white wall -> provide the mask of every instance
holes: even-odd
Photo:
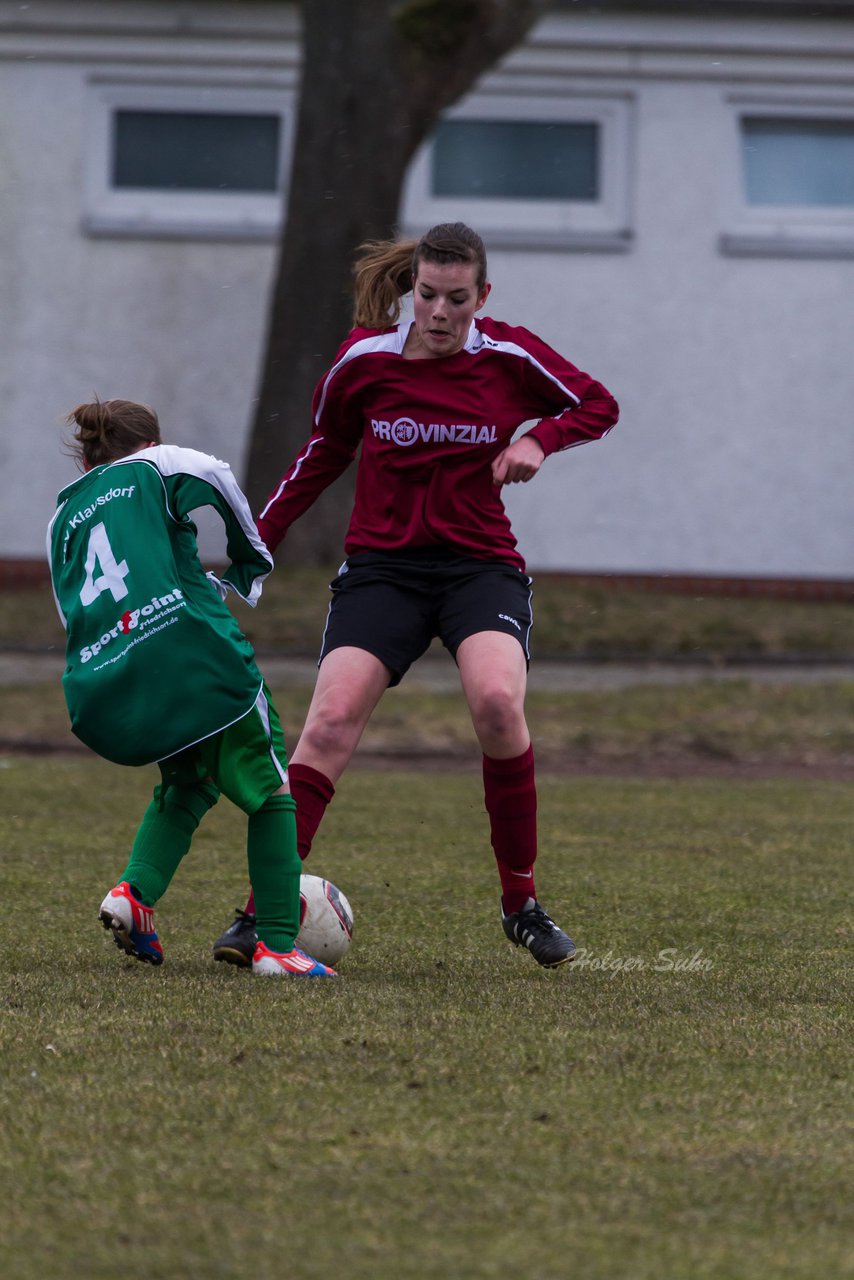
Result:
[[[213,240],[91,237],[81,231],[85,200],[87,82],[92,75],[143,76],[180,74],[189,79],[229,74],[248,65],[265,84],[293,82],[287,70],[295,55],[293,15],[265,5],[234,5],[224,19],[219,6],[148,3],[128,6],[40,4],[36,12],[44,31],[15,30],[20,5],[0,5],[0,542],[0,557],[40,556],[58,490],[78,474],[62,446],[64,414],[81,400],[118,396],[146,401],[158,409],[165,438],[223,456],[239,471],[256,384],[274,250],[272,240],[245,243]],[[57,34],[50,30],[60,11],[76,31]],[[234,41],[236,11],[254,41]],[[185,21],[191,8],[199,12],[195,29]],[[99,31],[111,9],[109,33]],[[124,21],[134,30],[115,34]]]
[[[605,441],[551,458],[532,485],[512,491],[508,506],[532,567],[800,577],[854,577],[850,479],[854,465],[854,366],[850,357],[854,303],[853,258],[723,255],[718,238],[731,227],[730,190],[736,167],[726,99],[753,84],[764,94],[843,93],[854,103],[854,26],[773,22],[720,24],[715,51],[697,52],[707,30],[700,21],[663,23],[633,21],[614,33],[612,23],[597,24],[623,47],[599,51],[596,82],[632,88],[636,96],[634,248],[624,255],[493,255],[493,312],[506,297],[510,310],[610,387],[621,403],[621,422]],[[644,58],[637,50],[657,34],[659,51]],[[582,46],[572,78],[583,84],[585,51]],[[820,59],[804,53],[812,42],[824,50]],[[597,23],[582,24],[595,46]],[[626,70],[617,80],[609,72],[622,60]]]
[[[628,92],[633,102],[629,251],[623,253],[492,248],[490,314],[530,327],[608,385],[622,404],[622,421],[605,441],[553,457],[530,486],[513,487],[507,501],[531,568],[806,577],[854,577],[848,490],[854,460],[852,335],[854,257],[724,254],[719,237],[733,230],[732,194],[737,165],[728,98],[748,90],[854,101],[854,23],[637,18],[553,18],[487,82],[498,91],[548,84],[555,90]],[[93,393],[141,398],[157,405],[168,437],[219,454],[240,467],[255,388],[273,255],[272,242],[92,237],[80,232],[84,206],[87,78],[96,73],[206,75],[211,66],[245,79],[293,85],[294,16],[273,6],[147,3],[134,5],[44,3],[30,20],[18,4],[0,4],[0,556],[38,556],[57,490],[76,474],[59,447],[61,413]],[[67,22],[63,35],[53,29],[59,12]]]

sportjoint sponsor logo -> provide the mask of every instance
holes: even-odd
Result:
[[[418,441],[437,444],[451,443],[475,445],[497,443],[496,425],[420,423],[409,417],[401,417],[392,422],[376,419],[371,420],[373,435],[379,439],[389,441],[401,447],[410,447]]]
[[[173,588],[162,596],[152,596],[149,602],[142,606],[125,612],[117,621],[114,626],[101,635],[98,640],[82,647],[80,651],[80,663],[87,663],[119,636],[127,635],[137,630],[148,629],[168,615],[186,606],[183,594],[178,588]]]
[[[517,620],[509,615],[499,612],[498,617],[502,620],[511,624],[516,630],[521,632],[521,626]]]

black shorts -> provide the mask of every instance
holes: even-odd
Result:
[[[504,632],[517,638],[528,661],[532,622],[531,579],[518,568],[505,562],[476,560],[438,547],[396,552],[362,552],[349,557],[330,586],[332,596],[318,666],[332,649],[350,645],[372,653],[392,671],[391,687],[398,684],[412,663],[423,655],[436,636],[455,658],[460,643],[470,635],[488,631]]]

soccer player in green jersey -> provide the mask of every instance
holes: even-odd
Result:
[[[116,399],[79,405],[68,418],[83,475],[62,491],[46,537],[55,601],[67,635],[64,691],[74,733],[103,758],[125,765],[159,764],[161,778],[135,837],[127,866],[100,906],[99,918],[123,951],[147,963],[161,965],[164,953],[154,927],[153,908],[166,890],[203,816],[223,793],[248,815],[247,855],[256,902],[258,944],[251,964],[256,975],[334,976],[336,972],[298,950],[300,863],[281,726],[250,646],[224,602],[229,589],[254,607],[273,562],[257,533],[246,501],[227,464],[196,450],[162,444],[157,414],[146,405]],[[221,578],[202,570],[191,511],[211,505],[224,521],[230,565]]]

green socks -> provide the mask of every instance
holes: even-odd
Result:
[[[295,801],[288,793],[278,793],[269,797],[262,807],[249,817],[247,848],[249,874],[255,897],[256,927],[259,938],[273,951],[286,952],[292,950],[299,927],[299,895],[301,864],[296,845]]]
[[[202,818],[217,801],[220,793],[210,781],[190,786],[172,785],[165,789],[162,784],[158,784],[135,837],[127,867],[119,878],[133,885],[145,905],[154,906],[166,891],[180,862],[188,851],[194,834]]]
[[[271,795],[257,812],[248,817],[247,851],[250,880],[255,894],[256,926],[259,938],[273,951],[284,952],[292,950],[299,928],[299,892],[301,863],[296,846],[295,802],[288,793]],[[218,799],[219,791],[210,781],[192,785],[158,785],[134,839],[129,861],[118,880],[130,882],[145,905],[153,907],[166,891],[181,861],[189,849],[199,822]]]

